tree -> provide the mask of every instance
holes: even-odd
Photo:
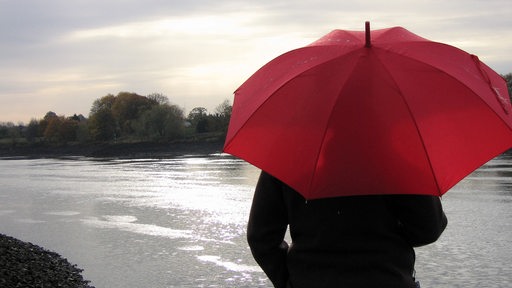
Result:
[[[231,102],[227,99],[222,102],[222,103],[218,105],[215,109],[216,114],[218,114],[224,117],[230,118],[232,111],[232,107]]]
[[[157,140],[172,140],[180,138],[183,136],[184,128],[184,114],[182,109],[175,105],[164,104],[162,105],[155,106],[151,109],[144,112],[134,126],[136,129],[138,135],[146,139]]]
[[[6,123],[1,122],[3,123],[0,123],[0,139],[2,139],[7,138],[8,134],[8,130],[9,130],[6,124]]]
[[[61,143],[65,143],[69,142],[76,141],[78,126],[79,122],[71,118],[67,118],[63,116],[52,116],[48,118],[48,123],[44,132],[44,138],[51,142]]]
[[[190,121],[196,120],[196,119],[204,117],[207,115],[207,109],[203,107],[194,107],[189,113],[187,119]]]
[[[37,138],[42,137],[42,134],[40,128],[40,121],[35,119],[32,119],[29,123],[25,130],[25,137],[29,143],[30,142],[33,143]]]
[[[196,133],[201,133],[208,132],[209,130],[208,126],[207,109],[202,107],[194,107],[189,113],[187,119],[190,123]]]
[[[12,122],[6,122],[8,123],[3,123],[0,127],[0,138],[12,139],[11,140],[11,144],[14,145],[17,143],[22,134],[23,125],[21,123],[17,125],[16,125]]]
[[[50,111],[46,113],[43,119],[48,121],[49,120],[53,118],[58,117],[56,113],[52,111]]]
[[[114,95],[110,94],[107,95],[102,97],[94,101],[90,110],[90,115],[96,114],[98,112],[102,110],[111,111],[115,100],[116,99]]]
[[[84,143],[89,141],[90,139],[90,134],[88,126],[88,121],[86,120],[83,120],[79,121],[76,133],[76,140],[81,143]]]
[[[105,109],[101,109],[95,113],[90,115],[88,123],[89,133],[93,140],[100,141],[104,141],[115,140],[117,137],[116,130],[116,125],[115,120],[110,110]]]
[[[116,131],[117,125],[116,121],[112,113],[112,107],[116,99],[115,95],[109,94],[94,101],[90,111],[88,125],[89,134],[93,140],[100,141],[107,141],[111,140],[116,139],[117,135]]]
[[[143,112],[149,109],[156,104],[146,97],[139,95],[135,93],[124,92],[120,92],[115,98],[115,100],[112,106],[112,114],[118,125],[120,129],[120,134],[126,136],[132,134],[134,131],[132,126],[132,122],[136,120]]]
[[[58,127],[60,123],[59,118],[56,113],[52,111],[49,111],[44,115],[43,120],[42,119],[39,123],[40,130],[45,140],[47,140],[51,142],[53,141],[57,141],[57,133]]]
[[[56,117],[49,117],[48,119],[44,119],[47,121],[47,124],[43,134],[44,138],[50,142],[57,142],[59,139],[59,131],[61,123],[61,119],[59,117],[55,116]]]
[[[62,117],[61,120],[59,132],[59,141],[62,143],[72,142],[77,140],[77,133],[79,126],[79,121],[78,121],[71,117],[69,118]]]
[[[509,96],[512,102],[512,73],[508,73],[510,74],[507,74],[503,76],[506,81],[508,90]]]
[[[160,93],[152,93],[147,96],[148,99],[156,103],[156,105],[160,105],[169,104],[169,100],[168,97]]]
[[[232,111],[232,106],[230,101],[226,99],[220,104],[215,109],[217,121],[217,127],[216,131],[221,131],[219,132],[227,133],[227,131]]]

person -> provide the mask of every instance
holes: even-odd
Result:
[[[301,195],[278,179],[262,171],[257,183],[248,222],[247,233],[248,244],[255,259],[275,287],[298,288],[344,287],[417,288],[414,276],[415,253],[413,248],[435,242],[447,226],[447,219],[443,211],[439,197],[418,195],[387,195],[347,196],[306,201]],[[284,240],[288,225],[291,238],[291,245]]]

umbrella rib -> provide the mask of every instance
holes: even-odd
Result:
[[[314,161],[315,165],[313,174],[309,182],[308,187],[308,191],[312,191],[313,180],[317,177],[316,176],[318,169],[319,161],[318,161],[320,157],[322,149],[323,149],[329,125],[328,124],[331,120],[333,116],[333,110],[335,109],[336,105],[332,105],[329,112],[329,117],[327,121],[327,125],[324,126],[323,136],[321,137],[322,141],[321,142]],[[343,90],[347,82],[347,78],[340,87],[338,94],[340,94]],[[354,64],[352,68],[352,73],[357,67],[357,65],[358,61],[354,61]],[[338,97],[337,101],[339,101],[340,97]]]
[[[228,151],[233,141],[245,125],[251,120],[253,115],[264,106],[266,102],[268,102],[271,97],[267,97],[251,114],[239,127],[228,141],[224,144],[223,151],[229,153],[233,155],[241,158],[251,164],[263,170],[262,165],[257,165],[255,161],[249,160]],[[349,54],[357,52],[358,48],[357,46],[354,46],[352,50],[342,55],[336,55],[332,57],[327,58],[318,64],[307,69],[303,70],[298,73],[293,77],[289,77],[289,80],[285,81],[272,92],[271,95],[282,89],[288,83],[298,75],[302,75],[302,74],[315,68],[316,66],[324,64],[336,58],[340,57],[344,57]],[[320,156],[320,153],[324,144],[324,139],[325,137],[322,137],[322,142],[316,156],[315,167],[314,172],[311,178],[308,182],[308,190],[310,193],[316,174],[316,167],[318,164],[318,160]],[[332,116],[332,110],[334,109],[334,105],[332,106],[328,122]],[[327,126],[324,132],[323,131],[324,136],[327,132]],[[235,92],[235,99],[236,97],[236,92],[241,88],[239,87]],[[289,185],[291,183],[286,183],[283,179],[279,179]],[[307,46],[300,49],[308,48],[312,46]],[[345,84],[341,87],[340,91],[342,90]],[[356,65],[352,68],[355,69]],[[271,171],[265,171],[269,173]]]
[[[423,146],[426,156],[428,160],[430,169],[435,181],[438,192],[441,197],[442,191],[439,184],[438,180],[434,171],[430,157],[428,153],[421,133],[418,125],[414,117],[408,102],[405,98],[391,72],[381,60],[380,62],[386,70],[395,84],[397,88],[400,92],[400,95],[407,107],[409,113],[417,130]],[[479,94],[465,83],[466,82],[460,80],[452,74],[447,73],[437,66],[431,64],[431,63],[406,55],[397,53],[391,50],[383,49],[389,53],[392,53],[401,57],[405,57],[411,60],[422,64],[432,68],[444,74],[453,79],[465,87],[475,95]],[[511,132],[512,128],[502,116],[495,114],[504,124]],[[490,104],[485,101],[480,97],[476,97],[479,101],[483,103],[489,110],[494,111]],[[435,42],[431,43],[438,45],[443,45],[457,49],[457,48],[446,44]],[[488,89],[493,89],[490,85]],[[491,92],[495,93],[494,91]]]
[[[406,55],[395,52],[394,51],[385,49],[387,52],[392,53],[401,57],[404,57],[411,60],[433,68],[434,69],[454,79],[458,82],[476,95],[479,94],[470,87],[463,81],[449,73],[447,73],[437,66],[431,64],[431,63]],[[484,103],[484,105],[488,107],[491,111],[495,110],[485,101],[481,97],[477,97],[478,100]],[[454,49],[459,49],[451,45],[446,44],[437,42],[431,42],[431,44],[441,45],[450,47]],[[512,131],[512,127],[508,125],[506,120],[504,120],[501,116],[497,116],[503,121],[510,131]],[[497,93],[493,89],[492,84],[489,83],[489,90],[490,88],[495,95]],[[475,65],[480,65],[480,63],[475,63]],[[481,69],[480,66],[476,68]],[[483,73],[480,71],[478,72],[481,74]],[[472,55],[468,54],[470,57]],[[387,68],[385,69],[390,71]],[[504,106],[501,103],[499,104]]]
[[[324,64],[337,58],[341,56],[345,56],[356,51],[358,47],[354,46],[352,50],[342,55],[337,55],[324,59],[317,64],[301,71],[297,73],[292,77],[288,77],[289,79],[277,87],[273,92],[268,95],[274,94],[285,86],[291,81],[299,75],[300,75],[315,68],[316,66]],[[266,102],[268,102],[271,97],[267,97],[251,114],[239,127],[237,130],[229,140],[230,141],[225,143],[224,148],[226,148],[230,145],[232,141],[243,127],[247,124],[254,114],[264,106]],[[317,46],[306,46],[298,49],[318,49]],[[234,98],[236,98],[236,93],[240,90],[241,86],[235,90],[235,94]],[[258,69],[249,79],[253,77],[253,76],[260,71]],[[286,54],[286,53],[278,57],[271,61],[273,61]],[[330,45],[325,45],[328,46]]]
[[[430,171],[433,177],[438,191],[438,195],[440,196],[442,195],[439,183],[437,178],[432,164],[431,159],[426,147],[423,136],[419,128],[419,126],[408,102],[394,77],[392,73],[380,59],[376,52],[376,57],[379,61],[382,66],[388,73],[388,74],[395,85],[404,104],[406,105],[408,113],[413,122],[419,137],[429,165]],[[419,61],[415,59],[410,57],[406,57],[416,61]],[[436,69],[442,71],[434,66],[429,65]],[[395,54],[397,54],[392,51],[387,51]],[[424,63],[422,60],[418,62]]]

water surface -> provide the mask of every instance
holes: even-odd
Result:
[[[84,269],[83,276],[98,288],[138,287],[272,287],[253,259],[245,241],[245,228],[253,192],[259,171],[246,163],[223,154],[210,155],[192,155],[167,159],[134,159],[128,160],[75,158],[63,159],[34,159],[0,160],[0,232],[44,247],[57,252]],[[493,160],[466,178],[443,197],[443,204],[449,220],[448,228],[437,243],[417,249],[417,276],[423,287],[509,287],[512,280],[512,226],[512,159],[508,156],[501,156]]]

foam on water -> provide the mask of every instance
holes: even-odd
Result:
[[[151,224],[133,223],[138,219],[133,216],[119,216],[105,215],[100,218],[96,217],[89,217],[82,219],[82,222],[87,225],[99,228],[115,229],[123,231],[154,236],[166,237],[171,239],[182,238],[190,239],[195,237],[191,230],[186,230],[174,229]]]
[[[225,268],[231,271],[242,272],[262,272],[261,268],[257,266],[253,266],[249,265],[235,263],[235,262],[221,260],[223,259],[219,256],[207,255],[203,255],[201,256],[197,256],[197,257],[200,261],[213,263],[217,265]]]
[[[81,213],[77,211],[51,211],[43,213],[47,215],[62,216],[73,216],[78,215]]]

